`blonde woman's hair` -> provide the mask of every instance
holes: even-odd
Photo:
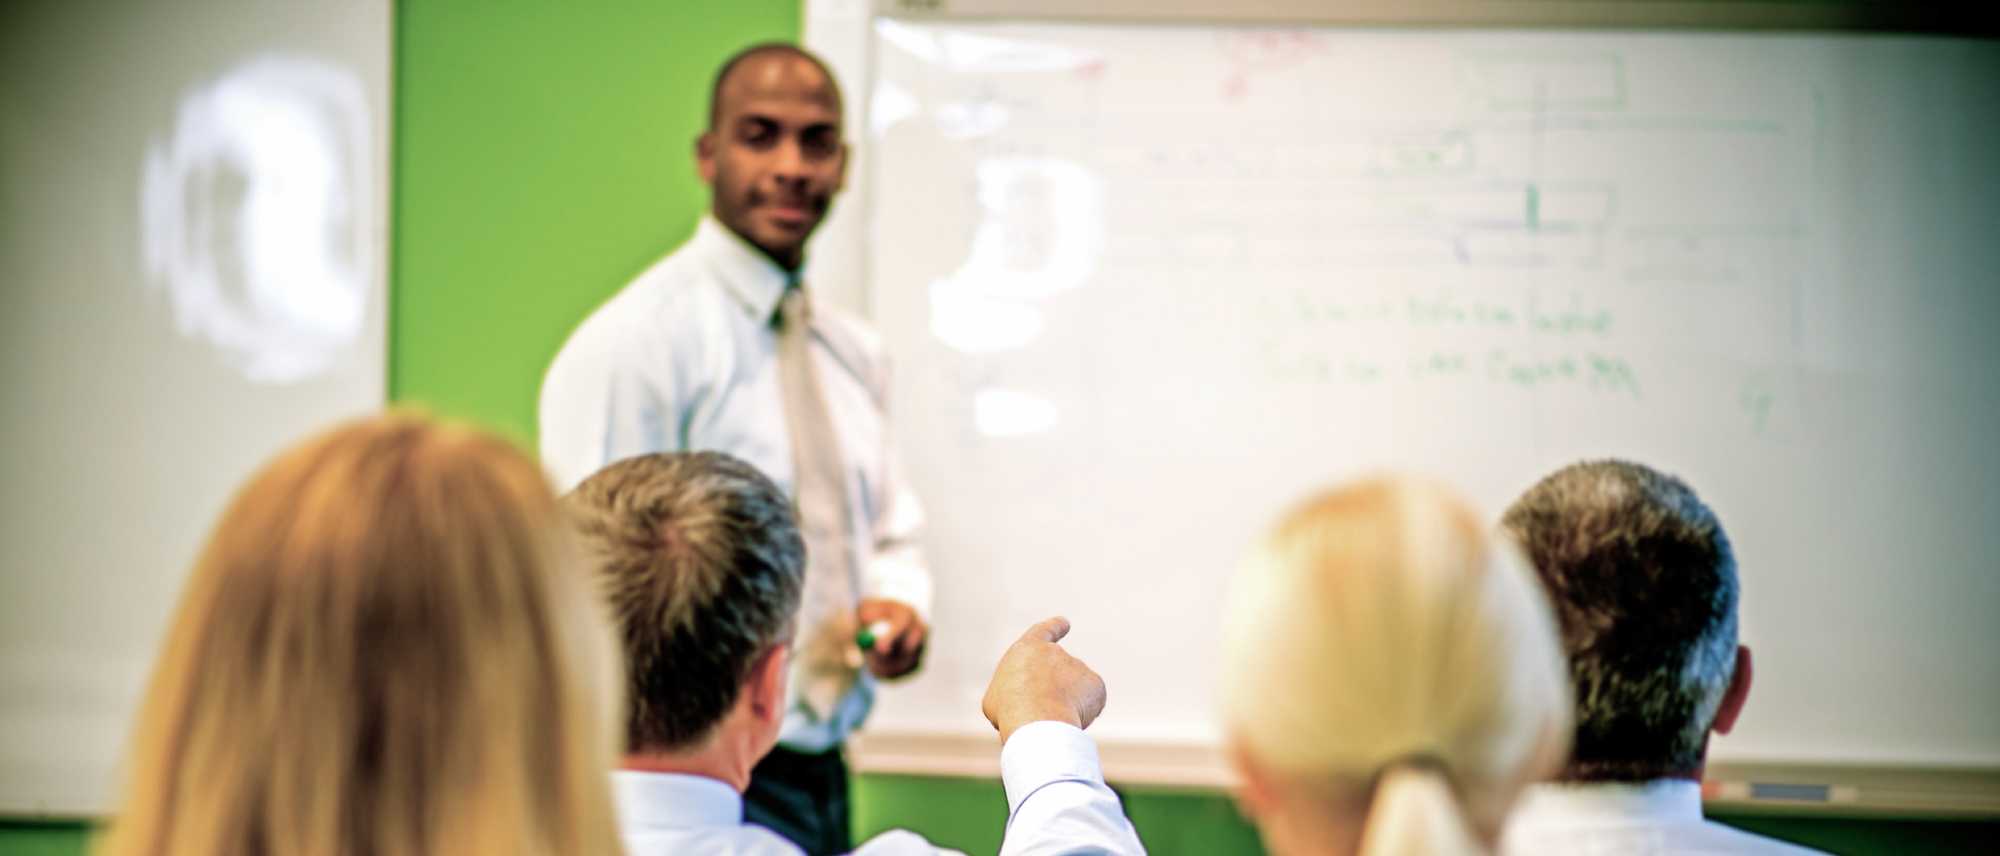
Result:
[[[605,618],[575,561],[553,495],[537,465],[498,439],[406,415],[390,415],[344,425],[279,456],[243,486],[217,524],[185,587],[134,732],[127,796],[100,851],[109,854],[590,854],[618,852],[609,792],[619,677]]]
[[[1566,745],[1570,706],[1565,665],[1549,608],[1514,546],[1495,539],[1468,505],[1437,485],[1404,478],[1376,478],[1311,499],[1281,519],[1238,571],[1224,622],[1224,716],[1238,751],[1263,772],[1329,805],[1355,806],[1362,853],[1478,853],[1495,835],[1520,785],[1553,771]]]

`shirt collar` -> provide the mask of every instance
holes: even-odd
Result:
[[[1702,819],[1700,783],[1679,779],[1662,779],[1643,783],[1551,783],[1534,785],[1527,789],[1515,810],[1515,818],[1528,821],[1555,816],[1570,818],[1589,816],[1685,821]]]
[[[623,825],[630,829],[681,829],[701,827],[736,827],[742,824],[743,812],[741,795],[723,781],[696,775],[627,770],[617,770],[612,772],[614,799]]]
[[[772,318],[783,295],[796,281],[796,272],[785,270],[758,249],[709,215],[704,215],[698,223],[692,243],[709,262],[724,285],[756,319],[765,320]]]

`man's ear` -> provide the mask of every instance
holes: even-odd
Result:
[[[698,173],[704,184],[712,185],[715,177],[715,159],[718,144],[713,130],[708,130],[696,138],[695,151]]]
[[[745,689],[751,712],[760,722],[774,723],[781,721],[786,711],[785,697],[789,662],[790,642],[774,646],[764,653],[753,666]]]
[[[1568,717],[1562,717],[1560,726],[1553,722],[1545,723],[1538,735],[1536,747],[1524,772],[1526,777],[1522,784],[1555,780],[1567,765],[1572,751],[1573,731],[1568,725]]]
[[[851,150],[844,140],[841,144],[839,153],[840,161],[834,191],[837,192],[844,191],[848,172]]]
[[[1751,652],[1747,646],[1739,645],[1736,650],[1734,670],[1731,681],[1720,704],[1711,730],[1716,733],[1726,735],[1732,730],[1747,700],[1752,683],[1753,671]]]

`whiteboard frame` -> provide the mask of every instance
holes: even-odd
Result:
[[[1783,30],[1827,30],[1948,33],[1963,35],[1992,35],[2000,29],[1973,16],[1970,6],[1924,3],[1887,3],[1852,0],[1807,3],[1766,0],[1627,2],[1590,0],[1339,0],[1091,0],[1083,4],[1058,0],[874,0],[875,15],[921,21],[1028,20],[1056,22],[1295,24],[1355,26]]]
[[[1719,760],[1707,766],[1703,787],[1705,811],[1740,815],[1984,821],[2000,818],[2000,769],[1819,764]],[[998,779],[1000,772],[998,738],[897,732],[863,732],[852,736],[847,747],[855,771],[866,774]],[[1099,743],[1100,760],[1107,780],[1120,785],[1214,793],[1233,791],[1240,782],[1221,747],[1186,743],[1156,743],[1112,740]],[[1788,794],[1822,792],[1825,798],[1799,798]]]

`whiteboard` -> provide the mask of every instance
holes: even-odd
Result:
[[[102,9],[93,4],[10,3],[0,34],[0,314],[0,420],[0,815],[90,816],[110,810],[133,712],[194,555],[234,488],[275,451],[338,419],[378,409],[384,400],[390,4],[285,4],[206,0]]]
[[[1757,682],[1738,730],[1713,748],[1721,761],[2000,766],[2000,453],[2000,241],[2000,48],[1991,42],[1869,35],[1304,29],[873,20],[862,132],[869,307],[898,362],[894,404],[901,446],[930,516],[926,546],[938,580],[934,646],[921,676],[886,688],[868,729],[875,735],[989,736],[978,701],[998,652],[1030,621],[1061,612],[1076,623],[1070,647],[1106,677],[1111,703],[1093,730],[1102,741],[1214,747],[1219,601],[1236,559],[1264,525],[1309,489],[1380,469],[1416,470],[1452,481],[1493,516],[1538,477],[1579,458],[1619,455],[1682,475],[1722,517],[1742,564],[1742,634],[1757,656]]]

